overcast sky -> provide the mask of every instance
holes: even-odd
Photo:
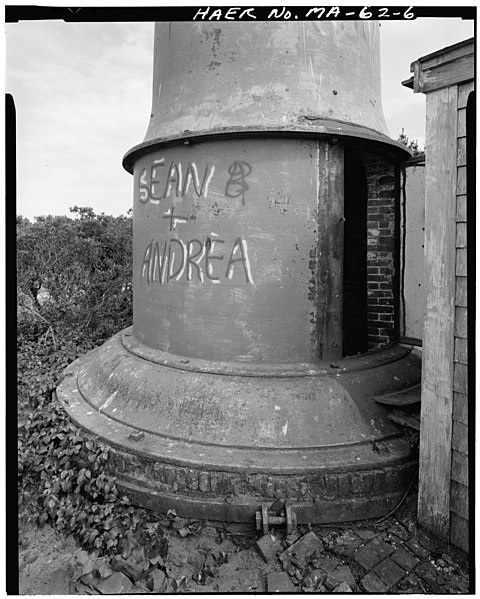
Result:
[[[132,204],[133,190],[132,176],[123,171],[120,160],[128,149],[143,141],[150,113],[153,52],[153,23],[66,23],[62,21],[24,22],[6,24],[6,91],[14,96],[17,112],[17,213],[31,218],[43,214],[67,214],[73,205],[90,206],[96,211],[114,215],[125,214]],[[403,87],[400,82],[410,77],[410,63],[424,55],[473,36],[473,22],[456,19],[435,18],[410,21],[382,22],[381,35],[382,87],[384,113],[391,136],[396,139],[403,128],[410,139],[417,139],[423,144],[425,125],[425,96]]]

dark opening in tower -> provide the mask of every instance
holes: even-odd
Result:
[[[393,164],[371,153],[345,150],[344,218],[343,327],[343,356],[350,356],[380,348],[396,340],[396,307],[397,301],[395,288],[396,258],[396,199],[399,187],[398,174]]]
[[[365,172],[362,159],[355,152],[345,151],[345,166],[344,174],[345,178],[344,213],[345,220],[344,229],[344,258],[343,345],[343,355],[348,356],[366,352],[368,348],[367,293],[367,202],[368,196]]]

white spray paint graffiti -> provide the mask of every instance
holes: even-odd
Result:
[[[153,161],[150,167],[146,167],[141,170],[138,183],[139,199],[141,204],[159,205],[161,201],[173,196],[177,198],[186,196],[191,189],[196,197],[200,197],[207,198],[210,184],[215,172],[215,166],[207,164],[204,169],[202,181],[200,179],[197,166],[195,162],[189,162],[185,170],[181,162],[172,161],[168,168],[167,174],[162,176],[162,170],[165,166],[165,158],[162,157]]]
[[[228,260],[226,254],[220,253],[225,245],[225,240],[218,239],[218,234],[216,239],[208,237],[204,240],[193,239],[185,242],[175,237],[163,242],[163,249],[160,242],[152,240],[145,249],[141,271],[141,278],[145,279],[148,284],[155,283],[163,284],[170,281],[180,281],[182,277],[188,281],[198,280],[202,283],[207,280],[218,284],[222,278],[231,281],[235,273],[249,284],[253,284],[253,280],[247,244],[243,238],[237,238],[232,245]],[[226,267],[221,267],[225,260]]]

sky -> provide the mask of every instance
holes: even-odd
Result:
[[[16,107],[17,195],[17,213],[30,218],[44,214],[69,214],[69,207],[91,206],[95,211],[114,215],[125,214],[132,206],[134,178],[121,167],[121,160],[127,150],[143,141],[150,115],[153,59],[153,23],[66,23],[62,21],[22,21],[6,24],[6,92],[13,95]],[[409,139],[417,139],[423,146],[425,126],[425,96],[402,86],[400,82],[410,77],[410,64],[417,58],[473,36],[473,22],[442,18],[422,19],[411,21],[383,21],[381,28],[381,52],[383,108],[391,138],[397,139],[403,127]]]

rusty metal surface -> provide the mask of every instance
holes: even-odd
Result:
[[[381,104],[379,37],[378,22],[227,23],[177,23],[156,23],[155,34],[152,116],[146,136],[150,140],[181,132],[214,129],[218,127],[260,125],[295,125],[299,118],[312,120],[321,118],[334,119],[372,129],[388,136]]]
[[[317,292],[315,297],[317,354],[321,359],[337,359],[343,356],[342,340],[343,334],[343,274],[344,252],[344,148],[340,143],[319,145],[318,174],[319,183],[318,194],[318,236],[319,242],[317,264]]]
[[[73,420],[114,447],[120,458],[111,464],[119,485],[143,505],[156,509],[175,509],[184,516],[246,521],[253,519],[259,504],[273,496],[287,498],[302,522],[335,522],[383,515],[401,496],[415,470],[415,458],[396,426],[388,421],[385,409],[372,400],[375,395],[411,385],[419,376],[420,362],[416,356],[390,348],[371,357],[348,358],[341,362],[359,362],[360,367],[330,375],[323,374],[291,378],[220,375],[163,366],[132,354],[124,348],[121,332],[104,345],[71,364],[57,390],[58,397]]]
[[[421,394],[420,383],[410,388],[400,390],[401,391],[378,396],[375,401],[384,405],[395,406],[402,406],[416,404],[421,401]]]
[[[253,127],[226,127],[197,132],[189,132],[170,136],[140,143],[127,151],[122,161],[124,168],[133,175],[134,163],[144,155],[166,147],[180,143],[197,143],[221,139],[223,141],[233,139],[275,139],[279,138],[316,140],[323,139],[335,139],[341,136],[351,147],[373,154],[381,155],[395,163],[405,161],[411,157],[411,151],[403,144],[373,130],[348,123],[341,123],[335,120],[319,119],[302,123],[294,130],[284,126],[270,127],[261,126]]]
[[[341,355],[341,248],[333,260],[328,259],[331,238],[337,236],[342,224],[343,173],[342,148],[326,141],[276,140],[236,140],[170,147],[142,158],[135,165],[134,190],[134,336],[148,346],[182,356],[221,361],[270,362],[295,363],[322,359],[322,344],[336,344],[335,356]],[[330,206],[330,215],[319,213],[320,194],[323,206]],[[328,330],[334,311],[338,320],[334,332]],[[336,172],[336,185],[325,188],[324,179],[330,180]],[[337,282],[334,288],[328,284],[334,272]],[[331,233],[327,236],[323,234],[326,227]]]
[[[345,372],[353,372],[375,368],[395,362],[407,356],[411,352],[411,347],[392,344],[370,352],[352,357],[346,357],[333,361],[304,362],[291,364],[279,363],[251,363],[230,361],[222,362],[193,358],[187,360],[183,357],[172,353],[153,349],[138,341],[131,333],[131,328],[124,330],[122,337],[122,344],[128,352],[142,359],[161,365],[181,370],[222,375],[288,378],[297,377],[335,374]]]
[[[216,520],[223,523],[227,521],[242,522],[251,524],[255,522],[255,514],[260,506],[259,502],[251,499],[241,502],[236,499],[230,504],[220,497],[208,503],[198,497],[180,495],[155,491],[136,484],[132,481],[120,480],[118,484],[136,503],[154,511],[166,513],[170,509],[174,509],[178,513],[195,519]],[[297,524],[351,522],[382,517],[391,511],[399,503],[404,491],[399,491],[378,496],[359,497],[354,500],[350,498],[342,500],[322,500],[315,502],[301,502],[295,503],[296,518]]]
[[[119,333],[80,366],[75,366],[75,395],[97,414],[112,420],[114,427],[122,425],[153,435],[135,446],[158,444],[160,455],[171,442],[178,457],[188,455],[188,444],[196,443],[202,446],[200,459],[195,451],[190,460],[213,464],[237,463],[241,468],[243,456],[248,456],[246,463],[262,469],[273,467],[279,469],[340,465],[350,451],[356,463],[365,463],[366,458],[375,459],[371,452],[371,443],[399,436],[398,428],[386,419],[386,410],[372,399],[377,396],[414,386],[420,375],[420,360],[411,354],[378,368],[298,378],[227,376],[170,368],[138,358],[124,349]],[[272,450],[289,451],[279,461],[268,455]],[[232,450],[228,457],[224,449]]]
[[[90,355],[72,364],[57,391],[58,397],[75,422],[106,441],[113,449],[110,466],[119,486],[127,492],[134,501],[151,509],[162,511],[175,508],[178,514],[189,517],[254,522],[255,512],[263,502],[281,498],[294,508],[300,523],[348,521],[384,515],[397,503],[415,472],[416,464],[407,442],[398,437],[382,441],[383,452],[375,453],[373,443],[311,450],[304,448],[297,451],[222,448],[199,444],[186,440],[181,442],[148,433],[134,441],[130,431],[136,430],[111,418],[83,400],[77,386],[77,375],[95,356]]]
[[[397,160],[409,152],[387,137],[381,105],[377,24],[368,22],[232,23],[157,23],[156,30],[152,115],[144,142],[126,154],[123,165],[134,174],[134,325],[68,367],[56,394],[74,420],[113,447],[110,464],[119,482],[144,504],[159,509],[175,507],[180,515],[244,521],[254,516],[260,504],[277,497],[289,500],[301,522],[326,522],[371,517],[387,510],[407,486],[416,462],[410,446],[375,398],[414,388],[420,378],[420,359],[394,344],[370,354],[342,358],[344,148],[369,149]]]
[[[353,134],[372,138],[403,153],[401,146],[389,138],[382,109],[378,22],[335,22],[181,23],[156,23],[155,35],[152,113],[143,148],[157,141],[231,132],[276,131],[288,132],[345,135]],[[143,147],[138,145],[127,154],[123,163],[129,170]]]
[[[264,21],[256,23],[159,23],[155,24],[154,67],[152,115],[145,139],[154,139],[180,132],[205,130],[228,126],[269,125],[295,124],[300,116],[309,119],[328,118],[357,124],[388,135],[381,103],[379,36],[379,23],[354,21],[281,23]]]

